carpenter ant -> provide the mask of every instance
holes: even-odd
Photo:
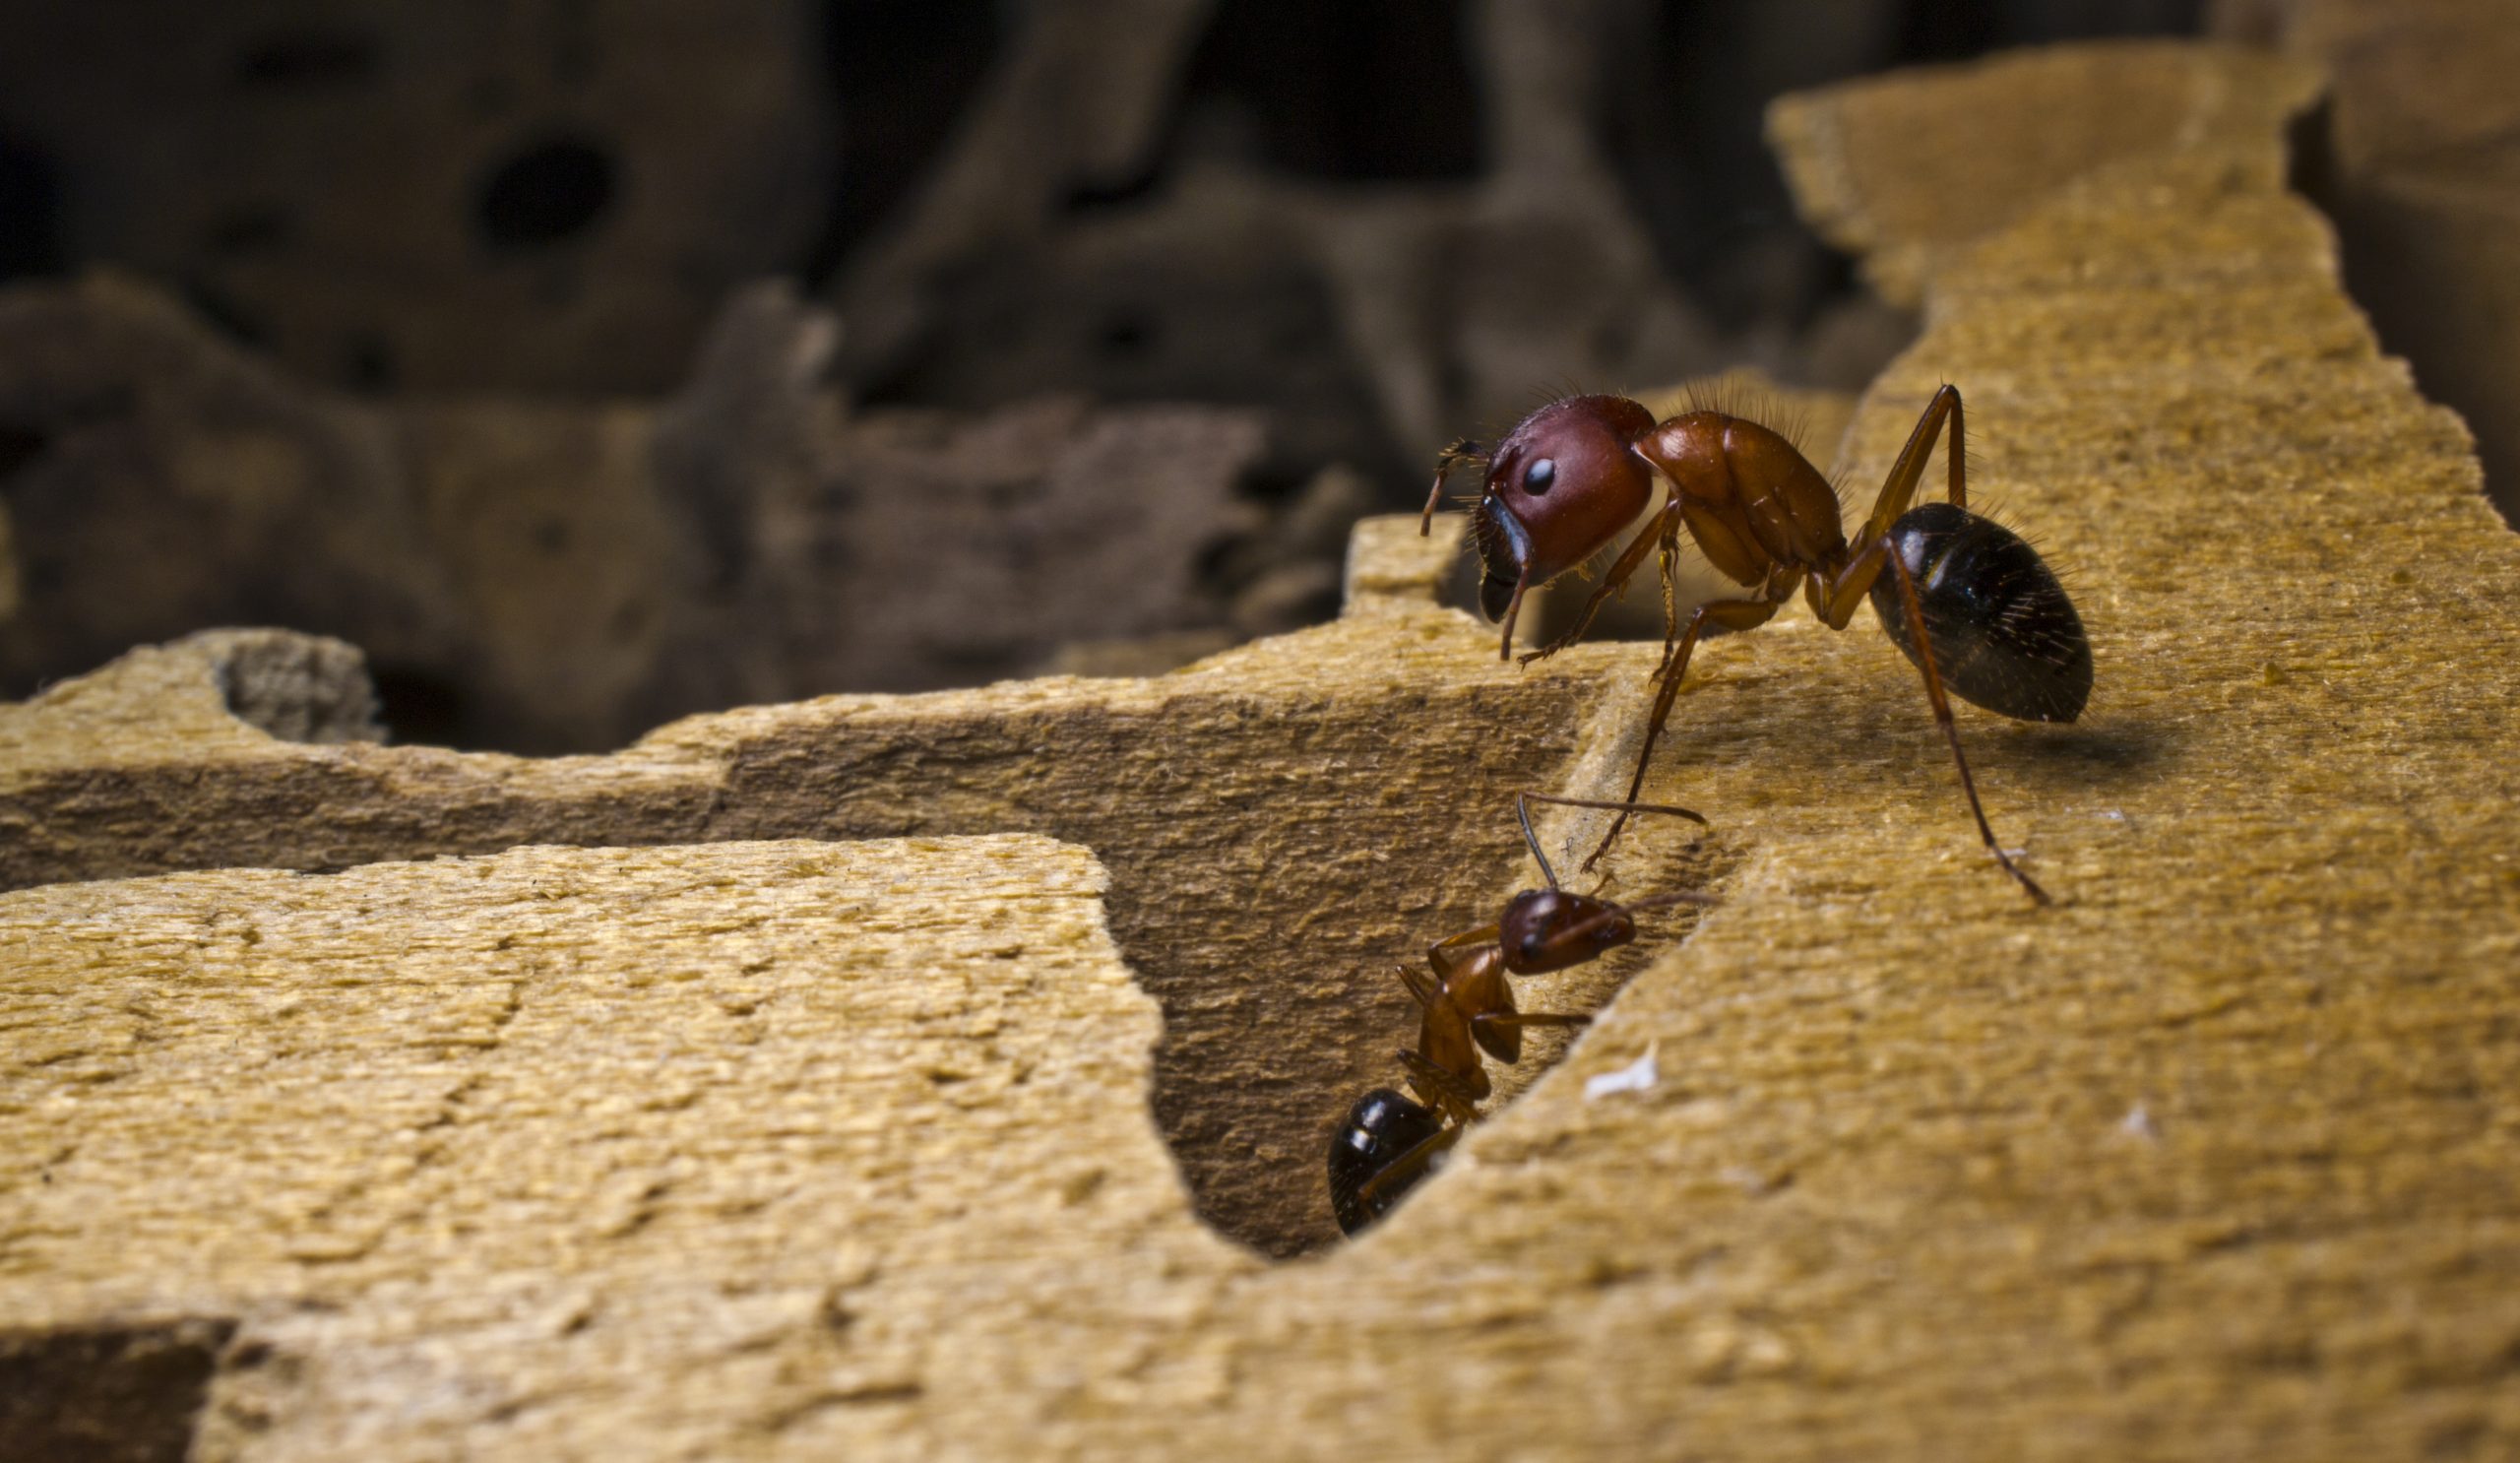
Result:
[[[1543,659],[1578,639],[1594,614],[1660,546],[1667,631],[1656,701],[1628,795],[1636,797],[1694,647],[1707,624],[1742,631],[1766,622],[1798,588],[1816,616],[1842,630],[1867,596],[1891,636],[1919,668],[1984,843],[2002,868],[2042,905],[2050,899],[2002,850],[1984,818],[1944,690],[2016,720],[2072,722],[2091,688],[2091,652],[2078,616],[2057,579],[2026,541],[1966,507],[1964,415],[1960,391],[1946,384],[1932,397],[1852,541],[1843,530],[1839,499],[1828,481],[1784,435],[1738,414],[1696,409],[1658,422],[1641,404],[1608,395],[1562,398],[1525,416],[1489,454],[1465,438],[1440,453],[1420,529],[1426,533],[1450,470],[1464,463],[1484,463],[1487,478],[1470,525],[1483,563],[1481,606],[1503,625],[1499,657],[1510,655],[1513,624],[1526,593],[1599,553],[1651,503],[1657,474],[1670,490],[1667,503],[1619,554],[1569,632],[1522,660]],[[1674,561],[1683,529],[1711,564],[1749,593],[1697,605],[1682,628],[1674,606]],[[1946,418],[1950,423],[1947,503],[1910,507]],[[1623,812],[1583,866],[1590,870],[1624,828]]]
[[[1421,1010],[1418,1049],[1397,1052],[1419,1102],[1388,1087],[1371,1090],[1356,1102],[1329,1144],[1328,1173],[1334,1213],[1344,1233],[1354,1235],[1387,1211],[1459,1137],[1492,1090],[1479,1051],[1509,1065],[1519,1061],[1524,1027],[1588,1025],[1589,1015],[1519,1012],[1507,976],[1545,974],[1588,962],[1635,939],[1634,911],[1677,904],[1713,905],[1714,897],[1691,893],[1658,894],[1624,905],[1562,891],[1531,826],[1530,801],[1632,812],[1658,812],[1706,821],[1688,809],[1666,805],[1568,798],[1526,793],[1516,795],[1517,817],[1548,888],[1519,892],[1508,899],[1497,922],[1446,938],[1426,950],[1432,979],[1402,965],[1398,974]]]

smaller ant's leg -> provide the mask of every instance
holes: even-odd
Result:
[[[1395,967],[1398,978],[1421,1009],[1432,1010],[1449,1000],[1441,985],[1435,980],[1405,965]]]
[[[1465,932],[1428,947],[1425,953],[1428,965],[1437,980],[1448,985],[1465,965],[1478,958],[1481,951],[1493,946],[1499,935],[1498,926],[1491,924],[1479,929]]]
[[[1458,1120],[1454,1124],[1440,1129],[1404,1152],[1382,1171],[1359,1184],[1354,1194],[1360,1204],[1371,1206],[1380,1193],[1396,1184],[1404,1187],[1436,1157],[1459,1141],[1465,1129]]]
[[[1708,601],[1694,609],[1676,647],[1668,652],[1657,674],[1662,680],[1625,801],[1635,803],[1656,745],[1670,711],[1694,648],[1709,620],[1736,631],[1752,628],[1772,617],[1780,606],[1775,601]],[[1592,855],[1580,866],[1588,873],[1615,842],[1632,810],[1622,810]]]
[[[1428,955],[1431,961],[1436,951],[1469,945],[1475,946],[1491,942],[1500,936],[1500,925],[1492,923],[1448,937],[1428,947]]]
[[[1460,1076],[1416,1051],[1403,1049],[1395,1052],[1406,1072],[1410,1083],[1428,1104],[1440,1109],[1457,1122],[1470,1122],[1478,1119],[1477,1103],[1487,1095]]]
[[[1563,1027],[1581,1027],[1590,1025],[1594,1018],[1590,1015],[1566,1013],[1480,1013],[1470,1019],[1474,1027],[1485,1026],[1499,1028]]]
[[[1953,505],[1966,508],[1965,430],[1961,397],[1956,387],[1942,385],[1925,409],[1886,478],[1870,515],[1853,539],[1858,545],[1883,537],[1910,505],[1945,421],[1949,420],[1948,496]]]
[[[1593,1017],[1585,1014],[1535,1012],[1519,1012],[1509,1008],[1502,1010],[1480,1012],[1469,1019],[1474,1042],[1506,1065],[1518,1064],[1522,1053],[1521,1034],[1525,1028],[1547,1027],[1581,1028],[1591,1025]]]
[[[1984,814],[1956,731],[1956,725],[1935,664],[1913,573],[1899,554],[1886,555],[1897,582],[1918,651],[1917,662],[1922,673],[1933,713],[1951,747],[1964,793],[1986,849],[2003,868],[2040,905],[2053,903],[2045,890],[2014,864],[1993,835]]]
[[[1437,507],[1449,474],[1455,467],[1464,463],[1484,462],[1485,458],[1479,444],[1467,438],[1459,438],[1441,450],[1437,457],[1432,483],[1421,517],[1421,538],[1430,534],[1431,516]]]
[[[1552,656],[1581,638],[1602,606],[1621,590],[1643,562],[1649,550],[1671,534],[1677,521],[1676,506],[1664,509],[1624,549],[1589,597],[1572,628],[1544,647],[1520,657],[1524,665]],[[1667,595],[1669,575],[1666,563]]]

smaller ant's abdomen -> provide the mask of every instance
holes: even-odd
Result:
[[[2054,574],[2029,542],[1993,521],[1943,501],[1917,506],[1899,518],[1890,530],[1891,551],[1902,557],[1915,579],[1937,669],[1950,692],[1985,709],[2024,721],[2073,722],[2086,704],[2093,676],[2090,647],[2077,612]],[[1887,565],[1869,590],[1872,606],[1891,637],[1914,662],[1918,658],[1895,572]]]
[[[1333,1136],[1328,1153],[1328,1177],[1334,1214],[1344,1234],[1354,1235],[1385,1213],[1415,1182],[1414,1177],[1395,1182],[1367,1197],[1361,1187],[1441,1131],[1440,1115],[1391,1089],[1377,1088],[1360,1097]]]

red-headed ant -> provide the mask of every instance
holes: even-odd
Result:
[[[1665,590],[1666,647],[1655,676],[1661,683],[1628,795],[1636,797],[1697,640],[1709,624],[1742,631],[1766,622],[1798,589],[1822,622],[1843,630],[1867,597],[1892,637],[1919,668],[1984,844],[2003,869],[2042,905],[2049,898],[2005,853],[1986,824],[1944,690],[2019,720],[2070,722],[2080,714],[2092,683],[2091,652],[2078,615],[2053,574],[2026,541],[1966,507],[1964,416],[1960,392],[1947,384],[1935,394],[1890,471],[1868,517],[1849,541],[1833,487],[1789,439],[1758,422],[1721,411],[1693,410],[1661,421],[1637,402],[1610,396],[1565,397],[1524,417],[1490,453],[1464,439],[1441,453],[1420,527],[1426,532],[1450,469],[1467,462],[1486,465],[1485,489],[1472,516],[1472,535],[1483,561],[1481,606],[1503,625],[1500,656],[1511,654],[1513,624],[1527,591],[1588,561],[1650,506],[1659,476],[1669,500],[1617,557],[1570,631],[1523,660],[1550,655],[1578,638],[1595,613],[1659,546]],[[1682,628],[1672,603],[1674,561],[1684,531],[1714,568],[1749,592],[1697,605]],[[1947,503],[1910,507],[1945,418],[1950,422]],[[1625,826],[1623,812],[1583,866],[1590,870]]]

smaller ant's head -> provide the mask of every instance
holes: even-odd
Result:
[[[1544,974],[1588,962],[1616,947],[1635,940],[1636,923],[1624,908],[1606,900],[1551,889],[1520,892],[1509,901],[1499,922],[1499,941],[1507,971],[1517,975]]]
[[[1590,557],[1646,508],[1652,496],[1652,471],[1629,446],[1655,424],[1652,413],[1633,401],[1605,395],[1562,398],[1529,414],[1505,436],[1491,455],[1484,491],[1472,525],[1484,564],[1480,603],[1491,619],[1504,618],[1518,587],[1540,586]]]

